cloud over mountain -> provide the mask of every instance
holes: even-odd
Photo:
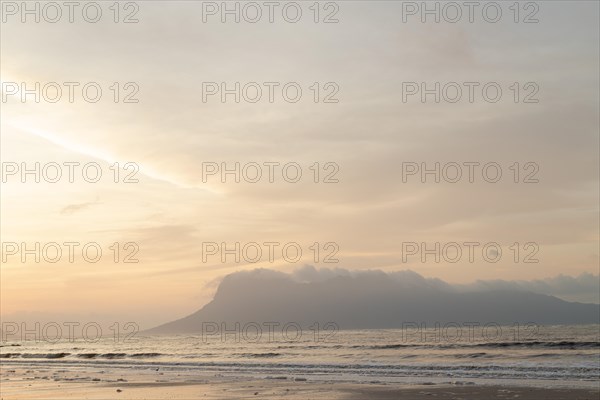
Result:
[[[200,310],[186,317],[151,329],[151,333],[201,332],[205,323],[224,323],[231,326],[236,324],[274,322],[283,323],[294,322],[304,327],[317,323],[323,324],[333,322],[343,329],[400,328],[406,323],[463,323],[468,322],[508,324],[519,323],[556,324],[599,323],[600,308],[599,304],[585,304],[568,302],[555,297],[530,291],[528,287],[552,288],[570,292],[587,277],[569,280],[564,278],[528,283],[495,281],[456,286],[437,279],[426,278],[412,271],[403,271],[387,273],[379,270],[351,271],[343,269],[318,269],[307,265],[289,274],[272,270],[262,269],[232,273],[222,280],[212,301]]]

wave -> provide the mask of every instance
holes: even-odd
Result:
[[[285,362],[281,363],[255,362],[191,362],[187,363],[173,362],[138,361],[134,363],[126,360],[110,360],[112,367],[129,368],[136,366],[179,368],[185,371],[192,371],[197,368],[207,371],[224,372],[244,371],[244,373],[255,372],[262,375],[305,374],[359,374],[363,376],[413,377],[441,377],[466,378],[525,379],[597,381],[600,376],[600,366],[582,366],[572,367],[568,366],[534,365],[473,364],[472,362],[448,365],[440,365],[436,363],[412,364],[319,363],[302,364]],[[66,366],[71,365],[77,366],[88,365],[106,365],[106,361],[90,360],[72,361],[66,359],[59,361]],[[27,364],[32,361],[20,360],[10,360],[6,363]]]
[[[243,357],[254,358],[270,358],[277,357],[281,355],[280,353],[275,353],[272,352],[268,353],[250,353],[236,354]]]
[[[23,353],[4,353],[0,354],[0,358],[31,358],[54,359],[58,359],[66,357],[72,353],[53,353],[43,354]]]
[[[488,355],[488,353],[482,352],[480,353],[458,354],[454,355],[455,358],[463,359],[464,358],[485,358],[496,357],[493,355]]]
[[[131,355],[128,357],[137,358],[150,358],[159,357],[163,355],[164,354],[158,353],[136,353]]]
[[[585,342],[563,341],[554,342],[538,341],[532,341],[528,342],[506,342],[486,343],[482,343],[471,346],[474,347],[506,348],[541,348],[564,349],[593,349],[600,348],[600,342]]]
[[[71,356],[83,359],[96,359],[100,358],[107,359],[140,358],[152,358],[162,356],[162,353],[136,353],[132,354],[122,353],[107,353],[103,354],[97,353],[82,353],[76,354],[61,352],[59,353],[6,353],[0,354],[0,358],[11,359],[17,358],[32,359],[59,359]]]
[[[398,344],[389,344],[385,345],[381,345],[363,346],[358,345],[356,346],[352,346],[352,348],[366,348],[374,350],[378,350],[395,349],[413,347],[422,347],[422,345],[418,345]]]
[[[97,358],[100,355],[97,353],[82,353],[77,355],[78,358],[91,359]]]
[[[586,342],[564,341],[551,342],[541,341],[528,341],[524,342],[498,342],[476,343],[463,343],[441,344],[397,344],[375,345],[361,345],[349,346],[349,348],[356,349],[384,350],[408,348],[439,349],[481,348],[538,348],[561,349],[567,350],[576,349],[595,349],[600,348],[600,342]],[[329,346],[321,346],[326,348]],[[335,347],[328,347],[331,348],[337,348]]]

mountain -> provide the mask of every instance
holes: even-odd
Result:
[[[282,325],[292,322],[300,325],[303,329],[317,322],[321,326],[332,321],[341,329],[365,329],[402,328],[403,324],[418,323],[433,327],[435,323],[469,323],[476,322],[482,324],[495,323],[503,325],[534,323],[542,325],[600,323],[600,305],[568,302],[552,296],[517,290],[497,290],[462,292],[439,280],[424,278],[414,272],[406,271],[401,275],[385,273],[381,271],[368,271],[356,274],[341,274],[306,282],[296,280],[292,275],[262,269],[248,272],[239,272],[226,276],[219,286],[213,300],[197,312],[181,319],[158,326],[145,332],[155,334],[186,333],[200,333],[204,323],[222,325],[233,328],[237,322],[243,326],[250,323],[278,322]]]

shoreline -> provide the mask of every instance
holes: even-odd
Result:
[[[517,398],[521,400],[596,400],[600,394],[600,390],[578,389],[556,389],[504,386],[491,386],[409,385],[405,386],[397,385],[334,383],[322,383],[289,381],[247,380],[234,380],[229,382],[145,382],[131,383],[127,382],[95,384],[44,382],[40,382],[26,386],[3,383],[0,396],[4,400],[67,399],[88,399],[92,400],[115,399],[133,400],[144,399],[229,399],[233,400],[254,398],[265,399],[277,399],[286,398],[296,400],[304,399],[325,400],[389,400],[393,399],[418,400],[435,398],[444,400],[457,399],[500,399]]]
[[[279,376],[261,377],[243,370],[231,372],[169,370],[158,368],[112,368],[109,364],[95,367],[66,365],[59,363],[30,364],[24,365],[2,362],[0,366],[0,399],[5,400],[61,399],[123,399],[127,400],[148,399],[279,399],[284,397],[289,399],[346,400],[371,399],[375,400],[402,399],[411,400],[432,399],[507,399],[556,400],[560,399],[577,400],[596,400],[600,395],[600,381],[587,381],[588,387],[543,387],[524,380],[499,383],[492,380],[481,380],[437,381],[427,378],[423,381],[404,382],[384,381],[374,377],[366,377],[364,382],[344,380],[342,376],[299,376],[291,373]]]

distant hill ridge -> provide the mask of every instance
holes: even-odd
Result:
[[[332,321],[342,329],[383,329],[402,328],[404,324],[414,322],[432,326],[436,323],[486,323],[509,324],[517,323],[556,324],[587,324],[600,323],[600,305],[568,302],[552,296],[525,291],[509,290],[499,290],[460,292],[441,280],[425,278],[409,270],[396,277],[378,270],[353,275],[347,274],[336,275],[334,271],[327,276],[310,281],[301,281],[287,274],[261,269],[252,271],[235,273],[225,277],[218,288],[213,300],[198,311],[186,317],[161,325],[145,332],[160,334],[201,332],[203,323],[225,323],[229,326],[251,323],[276,322],[283,324],[293,322],[305,328],[317,322],[322,325]]]

